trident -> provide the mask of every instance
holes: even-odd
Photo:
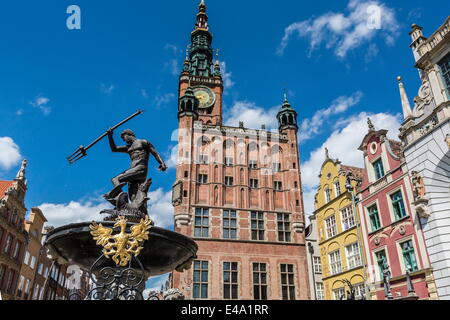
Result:
[[[107,131],[99,137],[94,141],[86,147],[81,146],[72,154],[68,157],[67,158],[69,164],[72,164],[86,156],[87,156],[87,151],[91,148],[106,136],[108,135],[108,131]],[[111,128],[111,132],[112,131],[116,129],[144,112],[143,110],[138,110],[137,112],[132,115]]]

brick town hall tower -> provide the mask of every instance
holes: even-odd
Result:
[[[297,136],[297,114],[286,98],[278,114],[279,128],[278,132],[245,128],[242,122],[239,127],[228,127],[222,125],[222,107],[223,83],[219,61],[213,62],[212,35],[209,30],[206,4],[201,0],[195,28],[191,35],[191,44],[179,81],[178,117],[179,121],[179,140],[176,182],[173,191],[173,203],[175,207],[175,231],[193,238],[199,246],[197,257],[190,270],[172,274],[173,287],[181,289],[188,299],[259,299],[310,299],[304,230],[304,218]]]

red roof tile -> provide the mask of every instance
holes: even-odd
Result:
[[[360,180],[362,180],[364,171],[364,169],[356,167],[351,166],[341,165],[341,170],[345,171],[350,172],[352,173],[354,177]]]

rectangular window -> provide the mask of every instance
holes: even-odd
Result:
[[[285,213],[278,213],[277,216],[277,223],[278,237],[278,241],[285,242],[291,242],[290,220],[290,215]]]
[[[294,266],[291,264],[281,264],[280,267],[282,295],[282,299],[285,300],[295,300],[295,291],[294,270]]]
[[[34,256],[31,257],[31,261],[30,265],[31,269],[34,269],[36,264],[36,257]]]
[[[372,163],[375,175],[376,180],[377,180],[381,179],[385,174],[382,160],[380,157],[380,159]]]
[[[345,299],[345,292],[344,288],[340,288],[333,290],[333,296],[334,300],[341,300]]]
[[[341,191],[340,182],[338,181],[337,180],[334,184],[335,191],[336,197],[340,196],[341,195]]]
[[[442,77],[443,79],[444,85],[447,91],[447,94],[450,95],[450,54],[447,54],[438,64],[441,70]]]
[[[21,247],[21,243],[18,241],[16,241],[13,254],[13,258],[16,259],[18,258],[18,255]]]
[[[384,263],[386,260],[386,254],[385,250],[380,250],[382,251],[378,251],[376,254],[375,253],[377,262],[379,273],[379,279],[382,280],[383,278],[383,269]]]
[[[37,300],[38,299],[38,295],[40,287],[39,284],[36,284],[34,288],[33,295],[33,300]]]
[[[43,263],[40,263],[38,269],[38,274],[42,275],[43,269]]]
[[[202,164],[208,164],[209,160],[208,162],[208,156],[206,155],[200,155],[199,158],[199,163]]]
[[[208,266],[208,261],[200,261],[194,261],[193,276],[193,299],[208,299],[208,271],[209,273]]]
[[[224,299],[230,300],[231,299],[238,299],[238,263],[236,262],[224,262],[223,265],[223,281]]]
[[[371,224],[371,230],[372,232],[376,231],[381,228],[380,220],[378,210],[377,205],[373,205],[368,209],[369,213],[369,217]]]
[[[333,237],[337,235],[337,233],[336,220],[334,215],[331,216],[325,220],[326,225],[327,237],[328,239]]]
[[[29,263],[29,261],[30,255],[28,251],[26,251],[23,263],[26,265],[30,264]]]
[[[254,299],[257,300],[267,300],[267,277],[266,264],[264,263],[253,263],[253,285]]]
[[[10,248],[11,250],[11,246],[12,240],[13,240],[12,235],[9,234],[7,237],[6,243],[4,247],[4,252],[5,254],[9,254]]]
[[[317,300],[324,300],[324,288],[323,283],[319,282],[317,282],[316,285],[316,294]]]
[[[418,266],[415,254],[412,240],[410,240],[400,244],[405,265],[406,269],[410,271],[411,272],[417,271],[418,270]]]
[[[282,171],[281,170],[281,163],[272,163],[272,168],[274,173]]]
[[[258,179],[250,179],[250,188],[258,188]]]
[[[314,271],[316,273],[320,274],[322,273],[321,258],[319,257],[313,257]]]
[[[237,239],[237,220],[236,211],[232,210],[224,210],[223,213],[223,238],[226,239]]]
[[[264,212],[251,212],[251,226],[252,240],[260,240],[260,241],[264,240],[265,236],[264,216]]]
[[[2,265],[0,265],[0,288],[1,290],[1,285],[3,282],[6,269],[6,267]]]
[[[204,208],[196,208],[195,211],[194,233],[194,237],[207,238],[209,235],[209,210]]]
[[[229,176],[226,176],[225,179],[225,185],[228,186],[233,186],[234,180],[234,178]]]
[[[392,206],[394,210],[394,214],[397,221],[407,216],[407,214],[404,203],[402,193],[403,192],[399,191],[390,196],[391,198]]]
[[[233,166],[233,164],[234,162],[232,157],[225,157],[225,166]]]
[[[25,279],[23,275],[21,275],[19,279],[18,289],[17,292],[17,296],[20,297],[22,296],[24,284],[25,283]]]
[[[198,182],[202,184],[204,184],[208,183],[208,175],[204,174],[199,174],[199,177]]]
[[[362,265],[362,261],[360,253],[359,245],[358,243],[354,243],[346,247],[346,251],[347,261],[348,268],[351,269],[358,267]]]
[[[355,226],[355,217],[353,211],[352,206],[349,206],[341,210],[342,222],[342,226],[344,231],[345,231]]]
[[[331,193],[329,188],[327,186],[324,190],[326,204],[327,203],[331,201]]]
[[[277,191],[282,191],[282,182],[280,181],[275,181],[273,182],[274,184],[274,189]]]
[[[360,300],[364,299],[365,293],[365,287],[364,283],[362,283],[354,285],[355,293],[355,299]]]
[[[256,169],[258,168],[257,161],[258,160],[249,160],[249,168],[252,169]]]
[[[338,250],[335,251],[329,254],[329,258],[330,264],[331,275],[334,275],[342,272],[342,266],[340,256],[340,251]]]

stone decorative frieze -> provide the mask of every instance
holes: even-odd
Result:
[[[436,115],[433,115],[419,130],[420,137],[425,135],[434,129],[439,123],[439,121]]]
[[[446,144],[447,142],[447,146],[449,147],[450,150],[450,134],[447,134],[447,135],[445,139]]]

